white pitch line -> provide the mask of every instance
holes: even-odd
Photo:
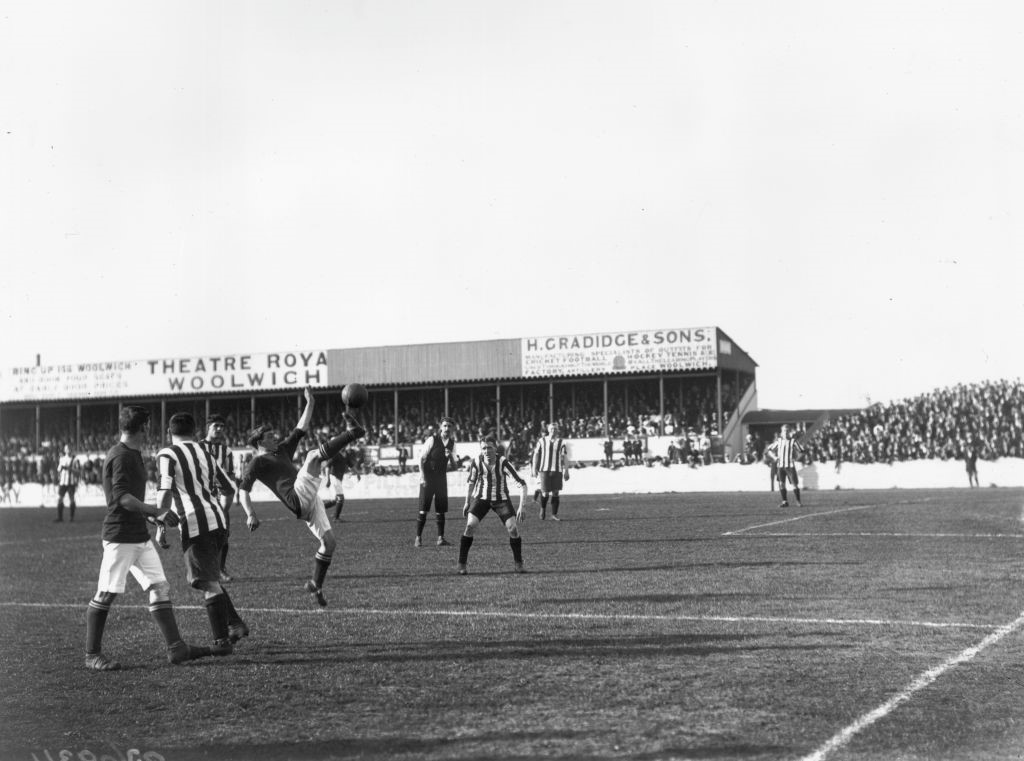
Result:
[[[923,673],[915,679],[900,693],[873,710],[863,715],[835,735],[811,754],[804,757],[799,761],[821,761],[831,752],[843,746],[855,735],[867,727],[886,716],[916,693],[928,686],[949,670],[961,664],[969,662],[983,650],[995,644],[1005,637],[1024,625],[1024,612],[1009,624],[1001,626],[976,645],[966,649],[937,666]]]
[[[978,539],[1014,539],[1019,540],[1024,539],[1024,534],[1004,534],[1000,533],[992,534],[936,533],[886,532],[808,532],[804,533],[794,532],[757,532],[756,537],[879,537],[894,538],[955,538]]]
[[[722,536],[731,536],[754,530],[755,529],[779,525],[809,518],[832,515],[847,512],[889,506],[882,504],[873,504],[871,505],[861,505],[828,511],[803,514],[786,518],[781,520],[750,526],[740,529],[723,533]]]
[[[343,615],[368,615],[466,617],[517,619],[581,620],[663,621],[668,622],[761,623],[788,625],[903,627],[946,629],[995,629],[998,625],[957,622],[943,622],[904,620],[741,616],[660,615],[652,614],[551,613],[534,612],[524,613],[500,611],[349,608],[314,609],[256,608],[244,607],[243,612],[286,615],[305,614],[321,615],[328,613]],[[50,603],[0,602],[0,607],[43,608],[85,608],[83,603]],[[205,606],[189,605],[175,605],[178,610],[205,610]],[[148,609],[147,605],[125,605],[120,607],[131,609]]]

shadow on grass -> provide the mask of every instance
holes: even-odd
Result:
[[[763,636],[756,634],[664,634],[618,637],[488,640],[478,639],[468,643],[451,642],[453,646],[466,645],[465,649],[459,651],[458,660],[460,664],[510,659],[567,658],[660,659],[677,656],[700,658],[725,654],[734,655],[758,652],[793,652],[821,650],[824,645],[819,641],[812,641],[808,644],[763,644]],[[438,641],[389,642],[385,645],[378,642],[327,644],[305,653],[283,646],[266,646],[253,654],[254,661],[224,660],[225,665],[247,666],[256,661],[263,665],[305,665],[350,663],[393,664],[423,661],[437,657]],[[814,634],[815,638],[841,638],[841,633],[821,631]],[[836,644],[827,646],[835,650]]]
[[[277,761],[281,759],[319,761],[353,758],[365,759],[378,758],[391,758],[408,755],[415,757],[435,757],[446,749],[453,750],[461,746],[480,744],[503,748],[509,748],[523,742],[535,743],[547,741],[561,742],[593,737],[593,730],[581,731],[542,731],[476,734],[453,738],[417,738],[400,736],[383,738],[340,738],[310,743],[286,743],[219,745],[206,745],[200,748],[165,748],[160,751],[168,760],[181,761]],[[497,756],[504,761],[534,761],[536,754],[508,754],[499,751]],[[458,754],[460,761],[490,761],[496,757],[494,753],[471,756]]]

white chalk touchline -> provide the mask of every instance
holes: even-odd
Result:
[[[925,672],[912,681],[903,691],[873,710],[863,715],[835,735],[811,754],[804,757],[799,761],[821,761],[831,752],[843,746],[855,735],[878,720],[883,718],[919,691],[930,685],[946,672],[956,666],[970,661],[983,650],[989,647],[1024,625],[1024,612],[1009,624],[999,627],[976,645],[966,649],[937,666]]]
[[[955,538],[978,539],[1014,539],[1019,540],[1024,539],[1024,534],[985,533],[985,534],[918,532],[759,532],[750,537],[877,537],[900,538]]]
[[[751,526],[723,533],[722,536],[730,536],[739,534],[757,529],[798,521],[808,518],[832,515],[847,512],[889,506],[884,504],[873,504],[869,505],[860,505],[823,512],[810,513],[784,518],[784,519]]]
[[[999,625],[958,622],[943,622],[904,620],[741,616],[634,614],[513,612],[503,611],[463,610],[444,609],[438,610],[358,608],[299,609],[243,607],[242,612],[290,615],[300,614],[379,615],[405,616],[480,617],[520,619],[603,620],[735,623],[766,623],[786,625],[822,625],[845,626],[906,627],[946,629],[995,629]],[[0,607],[45,608],[84,608],[87,603],[37,603],[8,601],[0,603]],[[205,606],[191,605],[174,605],[178,610],[205,610]],[[132,605],[115,606],[131,609],[147,609],[147,605]]]

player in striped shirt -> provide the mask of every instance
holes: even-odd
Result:
[[[481,440],[481,454],[471,462],[468,477],[468,487],[463,513],[467,518],[465,530],[460,542],[458,565],[458,573],[464,576],[467,572],[467,559],[476,528],[489,511],[493,510],[503,522],[509,534],[515,572],[523,574],[522,543],[518,525],[525,518],[524,505],[527,489],[526,483],[518,474],[509,459],[497,454],[497,443],[494,437],[488,436]],[[518,510],[513,511],[507,479],[511,478],[521,487]]]
[[[782,499],[779,507],[789,507],[786,485],[787,479],[792,484],[797,505],[801,507],[799,483],[797,475],[797,463],[799,458],[803,453],[802,447],[793,437],[793,433],[788,425],[782,425],[780,437],[766,448],[765,456],[768,461],[775,463],[780,494]]]
[[[73,522],[76,508],[75,494],[81,475],[81,466],[77,459],[72,453],[69,445],[65,445],[63,452],[58,464],[58,484],[57,517],[54,522],[63,522],[64,496],[68,495],[69,507],[69,521]]]
[[[213,458],[228,477],[231,486],[230,490],[222,491],[218,496],[219,503],[223,509],[226,522],[224,540],[222,547],[220,564],[221,568],[220,580],[223,584],[233,580],[226,567],[226,560],[229,548],[230,528],[230,509],[234,502],[237,490],[235,486],[234,457],[225,437],[226,422],[223,416],[219,414],[211,414],[207,421],[207,435],[199,443]]]
[[[569,480],[569,461],[565,444],[559,433],[559,427],[556,422],[548,423],[548,434],[540,438],[536,444],[531,462],[531,478],[539,479],[538,488],[541,503],[540,518],[545,520],[547,504],[550,499],[553,520],[559,521],[558,512],[560,501],[560,492],[563,487],[563,482]]]
[[[157,459],[160,477],[158,503],[160,510],[173,510],[178,518],[188,581],[193,588],[203,591],[205,605],[214,640],[212,655],[227,655],[232,652],[234,643],[249,633],[249,629],[236,610],[227,592],[221,585],[221,553],[227,530],[227,518],[217,495],[234,491],[227,475],[208,450],[195,440],[196,422],[190,413],[176,413],[170,417],[168,429],[173,444],[158,451]]]

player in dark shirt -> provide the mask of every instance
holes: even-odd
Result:
[[[422,547],[422,534],[432,502],[435,511],[438,536],[436,545],[445,546],[450,544],[445,537],[446,515],[448,508],[447,473],[450,467],[455,467],[454,454],[455,438],[452,432],[454,421],[448,417],[444,417],[439,421],[438,432],[427,437],[420,459],[420,468],[421,476],[416,536],[414,540],[414,547]]]
[[[108,451],[101,476],[108,509],[102,528],[103,556],[96,593],[89,604],[86,617],[86,668],[99,671],[118,670],[121,664],[106,657],[101,650],[102,638],[109,611],[117,595],[123,593],[129,571],[149,595],[149,611],[167,642],[167,658],[173,665],[211,654],[210,648],[187,645],[180,636],[160,557],[150,538],[147,518],[153,518],[172,526],[177,525],[177,517],[173,511],[160,512],[156,506],[145,503],[146,471],[141,451],[149,428],[149,412],[142,406],[125,406],[120,414],[121,441]]]
[[[256,455],[247,465],[239,483],[240,502],[247,516],[247,524],[251,532],[259,527],[259,521],[253,509],[250,493],[257,480],[269,488],[288,510],[305,522],[320,544],[315,556],[313,576],[304,586],[322,608],[328,605],[322,587],[337,544],[323,501],[318,494],[322,478],[322,464],[328,461],[350,443],[365,435],[365,430],[348,411],[344,414],[347,430],[319,447],[309,451],[301,468],[297,468],[293,460],[298,445],[309,429],[315,404],[311,389],[305,388],[306,405],[295,428],[283,441],[279,439],[276,431],[264,425],[250,432],[249,443],[256,451]]]
[[[333,491],[334,497],[325,502],[325,509],[334,509],[333,519],[339,522],[345,501],[343,482],[345,474],[351,470],[350,456],[348,450],[342,450],[333,456],[330,460],[323,464],[323,468],[328,484]]]

